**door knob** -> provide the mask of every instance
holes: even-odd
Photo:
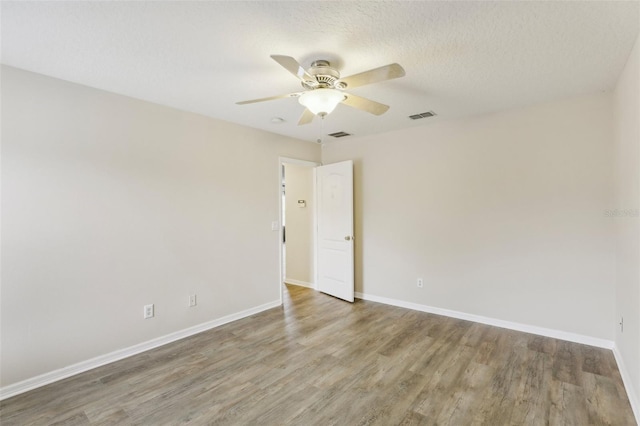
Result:
[[[347,241],[349,241],[353,238],[350,236],[346,236],[343,238]]]

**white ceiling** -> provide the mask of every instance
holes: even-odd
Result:
[[[1,2],[2,63],[121,94],[305,140],[316,140],[322,131],[318,118],[309,126],[296,126],[303,109],[294,98],[241,106],[237,101],[301,91],[300,83],[268,56],[272,54],[291,55],[307,68],[313,59],[330,59],[345,76],[395,62],[402,64],[407,77],[353,89],[353,93],[390,105],[390,111],[378,117],[341,105],[324,121],[324,134],[343,130],[357,137],[451,118],[485,113],[572,96],[612,89],[639,33],[640,2],[329,2],[325,1],[105,2]],[[433,109],[439,116],[413,122],[407,116]],[[283,117],[285,123],[271,124],[272,117]]]

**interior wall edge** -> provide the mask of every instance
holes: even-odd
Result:
[[[622,355],[619,350],[618,346],[614,341],[613,349],[612,349],[618,368],[620,372],[627,395],[629,401],[637,423],[640,424],[640,401],[638,398],[632,385],[631,377],[628,371],[624,362]]]
[[[210,321],[143,342],[123,349],[118,350],[49,372],[15,383],[0,388],[0,401],[73,376],[147,351],[223,325],[280,306],[282,301],[276,300]]]

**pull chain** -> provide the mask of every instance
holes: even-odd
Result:
[[[325,113],[321,113],[317,115],[319,115],[321,119],[321,125],[320,123],[321,128],[320,130],[320,134],[319,138],[317,138],[316,142],[320,144],[324,143],[323,142],[324,130],[324,120],[327,114]]]

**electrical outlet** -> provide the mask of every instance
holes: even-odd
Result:
[[[623,316],[621,316],[619,326],[620,324],[620,331],[622,334],[624,325],[624,320]]]
[[[144,319],[154,318],[154,304],[144,305]]]
[[[417,281],[417,287],[422,288],[423,286],[423,280],[422,278],[418,278]]]
[[[191,307],[195,307],[197,303],[196,295],[194,294],[189,296],[188,306]]]

